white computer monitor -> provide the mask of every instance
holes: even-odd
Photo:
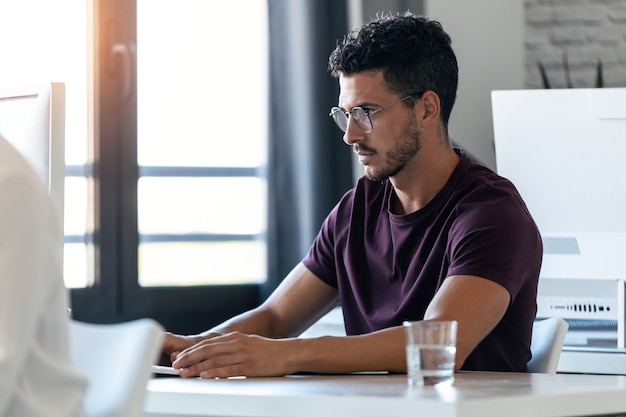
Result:
[[[40,177],[48,189],[57,213],[61,227],[63,227],[65,164],[65,91],[63,83],[45,83],[25,86],[13,86],[0,88],[0,134],[20,152],[31,165]]]
[[[624,344],[624,329],[626,270],[623,263],[626,258],[626,132],[626,88],[566,89],[492,91],[492,106],[496,161],[498,174],[511,179],[522,195],[541,232],[544,248],[538,298],[538,316],[560,316],[573,321],[587,320],[591,329],[597,329],[603,333],[586,334],[580,344],[589,344],[592,337],[602,342]]]

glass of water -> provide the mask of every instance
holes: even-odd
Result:
[[[403,324],[405,328],[407,338],[406,349],[408,385],[417,386],[447,384],[451,385],[454,381],[454,373],[456,349],[457,321],[427,321],[405,321]]]

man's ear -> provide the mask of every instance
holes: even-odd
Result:
[[[421,99],[421,103],[418,107],[420,113],[419,115],[419,119],[424,127],[430,127],[435,123],[439,123],[441,110],[439,97],[433,90],[428,90],[423,93]]]

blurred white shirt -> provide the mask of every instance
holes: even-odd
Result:
[[[63,282],[62,271],[62,234],[45,186],[28,164],[10,144],[0,137],[0,417],[76,417],[85,415],[81,405],[87,381],[75,372],[70,361],[69,351],[67,306],[68,294]]]

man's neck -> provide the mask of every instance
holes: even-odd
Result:
[[[430,202],[445,185],[459,162],[460,158],[450,146],[443,146],[428,150],[420,150],[413,161],[408,164],[402,172],[389,179],[395,190],[397,199],[392,211],[396,214],[406,214],[414,212],[420,209]]]

